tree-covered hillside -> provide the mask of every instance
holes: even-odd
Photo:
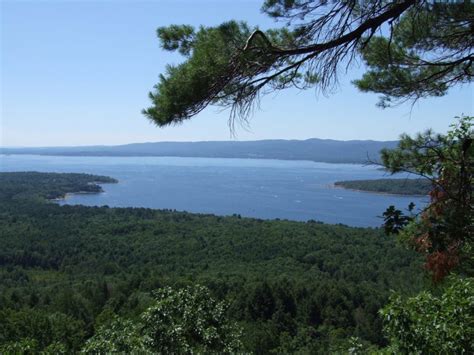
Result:
[[[64,174],[23,173],[19,174],[0,174],[0,349],[16,349],[23,346],[53,352],[58,349],[76,351],[83,348],[87,339],[116,318],[135,320],[153,303],[152,291],[167,286],[178,288],[198,283],[209,288],[216,299],[225,300],[231,305],[225,316],[238,323],[243,330],[242,340],[243,350],[262,353],[272,350],[281,352],[300,351],[323,353],[340,348],[346,349],[350,337],[355,336],[376,346],[385,345],[378,311],[387,301],[391,288],[407,295],[421,290],[423,279],[420,260],[414,253],[398,247],[393,239],[374,229],[352,228],[341,225],[327,225],[315,222],[268,221],[147,209],[70,206],[39,202],[37,196],[47,196],[52,189],[60,189],[67,182],[81,184],[98,180],[95,176]],[[29,188],[20,200],[8,191],[19,191],[27,181]]]
[[[304,140],[271,140],[249,141],[214,141],[192,142],[167,142],[139,143],[115,146],[58,147],[46,148],[0,148],[0,153],[7,154],[27,154],[73,156],[166,156],[189,157],[232,158],[271,159],[290,160],[307,160],[319,162],[338,163],[366,163],[368,157],[373,160],[378,160],[380,150],[384,148],[395,148],[397,141],[380,141],[362,140],[342,141],[318,138]]]

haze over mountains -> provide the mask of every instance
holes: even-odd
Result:
[[[382,148],[392,148],[397,145],[397,141],[383,141],[359,140],[343,141],[313,138],[305,140],[271,140],[249,141],[213,141],[191,142],[168,142],[140,143],[112,146],[57,147],[31,148],[0,148],[0,154],[25,154],[67,156],[165,156],[188,157],[237,158],[298,160],[306,160],[331,163],[365,163],[368,159],[376,161],[379,157],[379,153]]]

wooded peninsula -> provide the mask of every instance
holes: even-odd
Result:
[[[420,178],[418,179],[401,179],[384,179],[362,180],[340,181],[334,183],[335,186],[347,189],[370,192],[391,194],[406,195],[426,195],[432,190],[432,184],[429,180]]]

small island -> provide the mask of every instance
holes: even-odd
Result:
[[[402,195],[427,195],[432,188],[432,183],[426,179],[418,178],[416,179],[385,179],[363,180],[339,181],[334,183],[334,186],[353,190],[378,193]]]
[[[99,184],[110,183],[118,183],[116,179],[110,177],[97,175],[77,173],[54,173],[32,172],[0,172],[0,184],[2,187],[0,190],[0,200],[16,200],[25,199],[52,200],[64,198],[66,194],[75,193],[99,193],[104,191]]]

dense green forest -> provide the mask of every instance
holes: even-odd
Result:
[[[432,184],[429,180],[420,178],[418,179],[384,179],[362,180],[340,181],[334,183],[335,186],[343,188],[371,192],[406,195],[427,195],[432,188]]]
[[[74,173],[64,174],[50,173],[28,172],[24,173],[10,172],[2,172],[0,175],[0,198],[2,202],[21,199],[44,201],[44,199],[55,199],[64,197],[68,193],[97,193],[103,191],[99,183],[115,183],[118,181],[110,177],[87,174],[78,174]]]
[[[113,182],[110,178],[80,174],[23,173],[0,173],[0,349],[12,349],[22,345],[53,352],[62,349],[77,351],[84,348],[86,340],[118,316],[133,321],[153,303],[152,291],[167,286],[178,288],[198,284],[206,286],[216,299],[228,302],[227,316],[241,327],[243,350],[260,353],[297,350],[324,353],[330,350],[347,349],[349,338],[355,335],[368,344],[383,346],[387,343],[381,333],[381,321],[378,311],[387,301],[391,289],[406,295],[416,294],[423,286],[424,280],[420,258],[414,253],[397,246],[395,241],[378,229],[349,227],[342,225],[328,225],[312,221],[305,223],[282,220],[267,221],[236,216],[226,217],[153,209],[70,206],[61,206],[45,199],[84,189],[100,190],[94,182]]]

